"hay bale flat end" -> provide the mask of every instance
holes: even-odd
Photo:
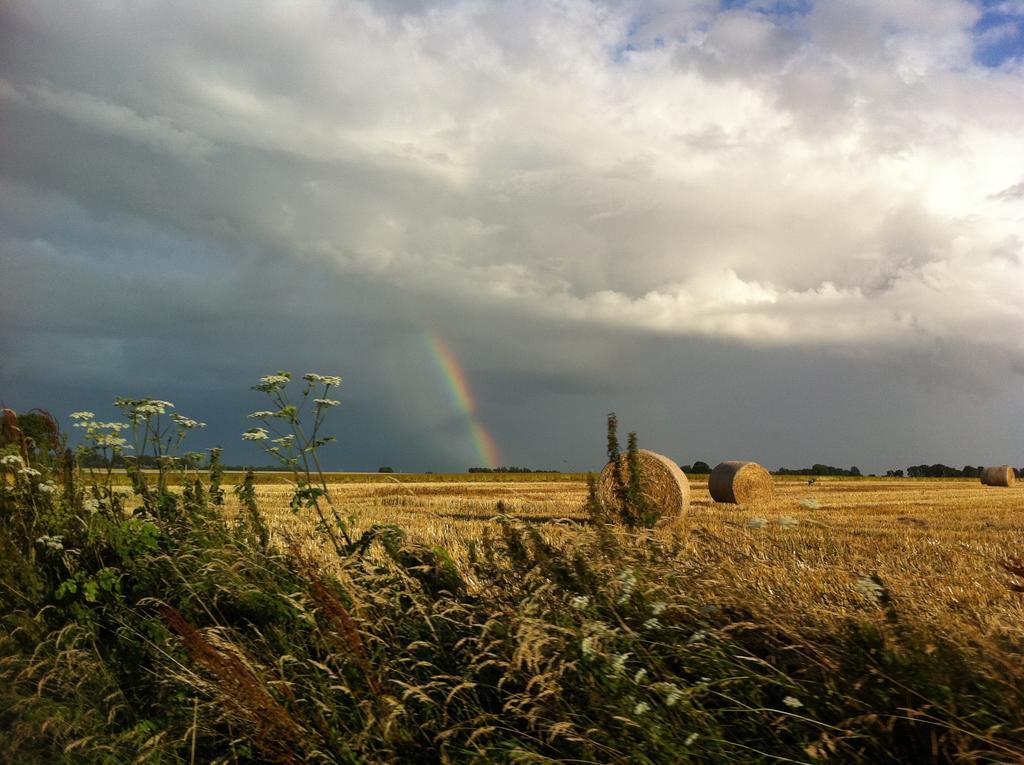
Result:
[[[736,504],[749,504],[763,501],[771,498],[775,490],[771,474],[762,466],[755,462],[739,461],[725,461],[715,467],[709,477],[708,486],[712,499],[717,502]]]

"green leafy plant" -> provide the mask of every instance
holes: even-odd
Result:
[[[636,432],[628,433],[627,451],[624,457],[621,452],[617,433],[618,419],[614,412],[607,416],[607,454],[612,486],[611,498],[601,496],[596,479],[593,475],[588,476],[588,493],[585,508],[588,515],[595,522],[616,522],[631,528],[651,528],[660,516],[641,489],[643,476]]]
[[[264,376],[253,389],[266,395],[274,408],[252,412],[248,417],[264,424],[248,429],[242,435],[243,440],[265,442],[264,451],[284,466],[291,469],[295,480],[291,508],[296,512],[310,508],[318,515],[321,530],[328,536],[336,552],[342,557],[355,548],[347,526],[333,504],[318,453],[321,447],[334,441],[336,437],[323,435],[322,430],[327,414],[331,409],[340,405],[340,401],[328,397],[332,389],[341,386],[340,376],[307,373],[303,377],[303,386],[294,400],[288,390],[293,375],[286,371]],[[304,424],[303,415],[312,413],[312,423]]]

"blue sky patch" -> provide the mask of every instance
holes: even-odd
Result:
[[[982,0],[983,14],[974,27],[976,38],[975,60],[988,67],[998,67],[1011,60],[1024,57],[1024,3],[1013,3],[1002,1]]]

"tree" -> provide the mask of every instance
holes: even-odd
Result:
[[[394,473],[394,469],[392,467],[388,466],[382,466],[378,468],[378,473]]]
[[[54,417],[44,410],[35,409],[19,414],[9,409],[3,409],[0,421],[0,448],[7,446],[14,446],[20,455],[33,461],[40,461],[52,454],[60,452],[62,448],[62,439],[59,427]]]

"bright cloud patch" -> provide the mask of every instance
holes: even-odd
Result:
[[[325,260],[347,273],[431,295],[497,300],[528,313],[763,344],[830,344],[867,348],[927,342],[997,342],[1024,356],[1024,227],[1024,63],[1009,53],[987,67],[981,49],[1012,51],[1021,11],[1002,3],[998,23],[985,23],[977,5],[949,0],[864,0],[766,12],[758,1],[721,11],[714,3],[511,3],[365,4],[312,0],[287,3],[132,5],[15,3],[5,11],[0,102],[6,121],[0,168],[5,180],[66,196],[100,216],[125,216],[186,233],[273,252],[284,258]]]

